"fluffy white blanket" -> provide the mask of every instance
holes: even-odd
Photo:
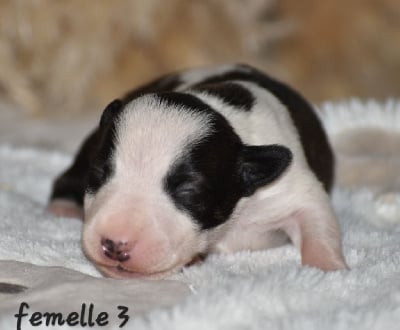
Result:
[[[319,270],[300,266],[298,252],[291,246],[257,252],[244,251],[236,254],[210,257],[201,265],[193,266],[167,281],[117,280],[102,278],[82,254],[79,243],[81,224],[78,220],[57,218],[44,212],[51,181],[70,161],[70,155],[0,145],[0,330],[17,329],[17,314],[22,302],[28,303],[22,318],[22,329],[63,329],[69,326],[47,326],[45,316],[32,325],[29,320],[33,312],[61,312],[65,319],[74,310],[87,319],[91,302],[94,318],[101,312],[107,312],[108,324],[94,327],[100,329],[118,329],[125,319],[121,312],[130,317],[122,328],[131,329],[323,329],[375,329],[394,330],[400,328],[400,192],[393,184],[392,177],[363,186],[362,182],[352,182],[346,187],[346,182],[341,180],[342,186],[336,188],[333,194],[333,204],[342,224],[344,252],[351,270],[326,273]],[[350,171],[352,166],[341,167],[341,160],[352,156],[343,150],[343,137],[353,146],[358,161],[363,160],[367,177],[369,166],[384,166],[376,152],[357,150],[358,134],[364,134],[364,141],[374,137],[377,130],[390,134],[394,142],[400,134],[400,104],[395,102],[384,104],[369,103],[364,104],[355,101],[341,104],[327,104],[322,107],[322,117],[338,153],[340,170]],[[400,149],[397,143],[398,154],[391,154],[389,160],[396,163],[400,158]],[[86,304],[86,313],[82,315],[82,304]]]

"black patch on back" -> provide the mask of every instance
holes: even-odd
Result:
[[[198,141],[186,147],[181,158],[177,159],[174,165],[169,171],[164,179],[164,188],[178,209],[182,210],[190,214],[195,221],[200,225],[201,229],[207,229],[215,227],[227,220],[231,214],[242,193],[242,188],[239,173],[239,161],[242,148],[242,143],[225,118],[193,95],[181,93],[167,93],[159,95],[161,101],[166,104],[180,108],[184,111],[206,112],[210,119],[210,134]]]
[[[288,86],[247,65],[238,65],[236,70],[227,72],[220,75],[213,76],[200,82],[200,84],[213,84],[227,81],[238,80],[252,82],[272,93],[282,104],[286,106],[290,114],[294,124],[298,131],[308,164],[319,180],[323,183],[325,190],[329,192],[332,188],[334,176],[334,156],[327,137],[320,121],[313,109],[303,97]]]
[[[230,82],[224,83],[200,84],[193,87],[195,91],[205,92],[221,99],[225,103],[234,107],[240,108],[245,111],[250,111],[255,103],[255,99],[251,92],[247,89],[239,84]]]
[[[180,77],[179,73],[174,73],[165,75],[158,79],[154,80],[131,91],[125,94],[125,95],[122,99],[123,103],[126,104],[135,99],[145,94],[171,91],[178,87],[182,83]]]
[[[212,109],[209,105],[205,103],[197,97],[187,93],[175,92],[171,92],[158,93],[156,97],[158,98],[162,105],[165,105],[169,107],[174,107],[183,111],[197,112],[206,114],[217,117],[220,117],[225,120],[224,118]]]

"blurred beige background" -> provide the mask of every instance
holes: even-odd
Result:
[[[315,104],[352,98],[384,100],[391,98],[400,99],[400,0],[124,0],[0,0],[0,145],[28,146],[74,153],[84,137],[98,122],[100,113],[107,103],[131,89],[164,73],[189,67],[230,62],[246,62],[262,69],[293,86]],[[371,173],[383,173],[387,179],[379,178],[391,185],[397,176],[400,137],[396,131],[390,139],[373,132],[354,131],[333,142],[338,161],[338,184],[352,186],[363,185]],[[376,164],[363,161],[372,155]],[[388,159],[393,159],[391,168],[387,166]],[[357,112],[357,118],[364,117],[362,112]]]
[[[169,71],[193,66],[238,61],[253,64],[288,82],[315,103],[352,97],[385,99],[389,97],[399,97],[400,91],[400,1],[396,0],[207,0],[85,0],[1,0],[0,6],[0,98],[28,114],[44,117],[51,115],[92,113],[100,111],[104,104],[128,90],[156,76]]]

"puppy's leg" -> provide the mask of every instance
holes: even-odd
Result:
[[[325,271],[330,271],[348,268],[342,253],[340,228],[337,220],[330,203],[329,198],[321,188],[319,196],[306,202],[295,211],[287,222],[283,229],[284,229],[291,239],[294,245],[300,250],[301,254],[302,264],[318,268]]]
[[[97,141],[98,131],[97,129],[89,135],[83,143],[71,166],[55,180],[47,209],[50,212],[59,216],[79,218],[83,219],[83,201],[85,189],[85,181],[89,168],[92,155]]]

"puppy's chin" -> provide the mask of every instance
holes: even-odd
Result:
[[[146,279],[155,280],[164,279],[171,275],[175,274],[181,271],[185,267],[189,267],[195,265],[201,265],[206,257],[206,255],[202,254],[197,254],[190,261],[185,264],[175,266],[169,269],[161,271],[149,273],[131,271],[123,267],[123,265],[114,265],[112,266],[96,264],[97,269],[101,272],[104,276],[119,279]]]
[[[176,273],[182,269],[182,267],[175,267],[175,268],[163,271],[151,273],[147,273],[133,272],[123,268],[123,267],[119,265],[117,266],[97,266],[97,268],[104,276],[113,278],[118,279],[140,279],[157,280],[164,279],[170,275]]]

